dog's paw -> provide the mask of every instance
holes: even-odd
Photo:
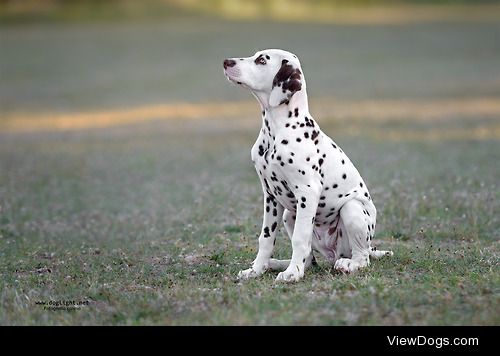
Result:
[[[297,282],[302,278],[304,274],[304,273],[303,269],[302,272],[299,267],[295,265],[295,266],[290,265],[285,271],[279,273],[276,279],[277,282]]]
[[[255,278],[260,276],[267,271],[269,267],[269,263],[268,261],[262,262],[259,261],[255,262],[255,260],[251,268],[244,270],[240,271],[238,274],[238,279],[240,280],[244,280],[252,278]]]
[[[362,267],[360,263],[354,260],[346,258],[340,258],[335,262],[334,269],[343,273],[348,274],[352,273],[356,271],[361,267]]]
[[[257,269],[252,267],[245,270],[239,271],[238,276],[238,280],[245,280],[258,277],[264,273],[266,269],[265,268]]]
[[[244,270],[238,272],[238,274],[237,278],[240,280],[244,280],[252,278],[255,278],[259,276],[259,274],[251,268]]]

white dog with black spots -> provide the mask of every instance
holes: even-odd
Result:
[[[299,60],[293,53],[277,49],[261,50],[251,57],[225,59],[223,64],[226,77],[232,82],[250,90],[260,104],[262,111],[262,128],[250,154],[261,182],[264,195],[264,214],[257,255],[251,267],[238,273],[238,279],[246,279],[259,276],[268,270],[280,270],[276,281],[296,282],[303,277],[305,269],[314,263],[313,251],[318,251],[342,273],[351,273],[368,265],[370,257],[378,258],[387,255],[393,255],[392,251],[378,251],[370,246],[376,226],[376,210],[366,184],[353,164],[339,146],[321,130],[309,112],[306,84]],[[272,258],[278,228],[282,220],[292,244],[292,260],[277,260]]]

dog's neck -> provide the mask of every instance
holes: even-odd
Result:
[[[290,111],[294,117],[295,109],[298,109],[301,117],[309,115],[310,116],[308,105],[308,99],[306,89],[304,88],[297,92],[290,98],[288,102],[275,107],[269,106],[269,94],[261,92],[252,92],[261,106],[262,114],[262,125],[263,129],[270,127],[274,135],[277,130],[284,127],[285,121],[290,120]]]

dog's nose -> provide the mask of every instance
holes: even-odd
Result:
[[[234,67],[232,66],[236,65],[236,61],[229,59],[225,59],[223,63],[224,69],[227,69],[229,67]]]

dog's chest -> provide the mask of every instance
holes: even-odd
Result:
[[[316,223],[322,225],[330,223],[343,204],[354,198],[365,200],[370,199],[363,181],[355,167],[339,146],[326,135],[320,131],[316,124],[312,127],[296,125],[295,129],[292,124],[288,130],[278,130],[274,136],[268,125],[264,125],[251,151],[251,156],[263,187],[267,194],[274,196],[283,206],[289,210],[295,211],[297,207],[297,199],[294,193],[300,185],[308,187],[314,183],[322,189],[318,206]]]

